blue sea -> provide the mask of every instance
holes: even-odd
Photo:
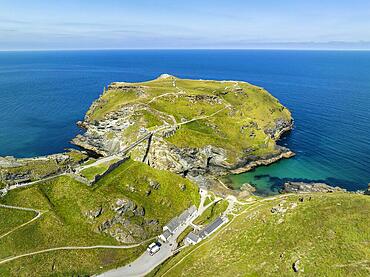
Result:
[[[256,185],[259,193],[268,194],[273,193],[284,181],[291,180],[322,181],[352,190],[364,189],[370,181],[370,52],[330,51],[261,51],[248,50],[244,51],[174,50],[150,51],[135,51],[70,51],[26,52],[0,52],[0,156],[12,155],[18,157],[28,157],[59,152],[71,146],[69,142],[79,131],[75,124],[76,120],[81,120],[93,100],[99,96],[105,86],[114,81],[142,81],[152,79],[163,73],[167,73],[185,78],[196,78],[226,80],[244,80],[265,88],[292,111],[295,121],[295,129],[280,142],[296,152],[296,157],[265,167],[260,167],[251,172],[230,177],[236,187],[246,182]]]

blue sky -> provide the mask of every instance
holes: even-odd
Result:
[[[58,0],[0,0],[0,50],[39,49],[105,49],[136,48],[140,49],[173,48],[269,48],[370,49],[370,0],[364,0],[252,0],[223,0],[185,1],[151,0],[120,0]]]

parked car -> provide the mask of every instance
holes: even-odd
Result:
[[[157,242],[153,242],[155,243],[151,243],[148,247],[147,250],[150,255],[152,256],[160,250],[160,244]]]
[[[148,253],[152,256],[160,250],[160,247],[157,245],[156,245],[151,249],[152,250]]]

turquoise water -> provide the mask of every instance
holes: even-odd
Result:
[[[292,111],[295,122],[295,128],[282,142],[298,154],[295,158],[282,161],[267,167],[260,167],[252,172],[231,177],[236,187],[245,182],[256,184],[260,193],[271,193],[287,180],[324,181],[333,185],[338,185],[352,190],[365,188],[370,181],[370,145],[369,141],[370,119],[370,52],[280,51],[195,51],[77,51],[43,52],[0,52],[0,156],[9,155],[25,157],[55,153],[72,146],[68,143],[79,131],[75,125],[76,121],[82,119],[91,102],[99,96],[105,86],[114,81],[142,81],[154,78],[163,73],[168,73],[186,78],[223,79],[244,80],[266,88]]]

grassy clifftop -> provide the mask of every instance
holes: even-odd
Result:
[[[119,151],[131,144],[146,133],[151,131],[162,130],[155,133],[155,139],[160,140],[161,148],[166,147],[169,152],[172,148],[183,149],[203,149],[207,147],[217,148],[216,153],[222,156],[218,164],[227,167],[237,167],[241,164],[245,165],[246,161],[260,157],[281,154],[281,149],[276,146],[276,141],[284,131],[290,130],[292,123],[292,115],[276,98],[263,89],[242,81],[221,81],[181,79],[168,75],[164,75],[154,80],[140,83],[112,83],[100,98],[95,101],[87,113],[83,124],[88,132],[74,140],[76,144],[104,155],[108,155]],[[132,151],[132,156],[142,158],[145,147]],[[153,166],[168,169],[164,162]],[[155,150],[148,153],[155,156]],[[151,161],[159,161],[156,156]],[[182,159],[184,155],[180,156],[176,159]]]
[[[370,270],[370,252],[369,248],[370,234],[369,225],[370,197],[345,193],[321,194],[313,194],[284,196],[271,201],[260,202],[243,208],[243,212],[221,231],[200,245],[187,249],[172,259],[159,269],[156,276],[299,276],[369,276]]]

